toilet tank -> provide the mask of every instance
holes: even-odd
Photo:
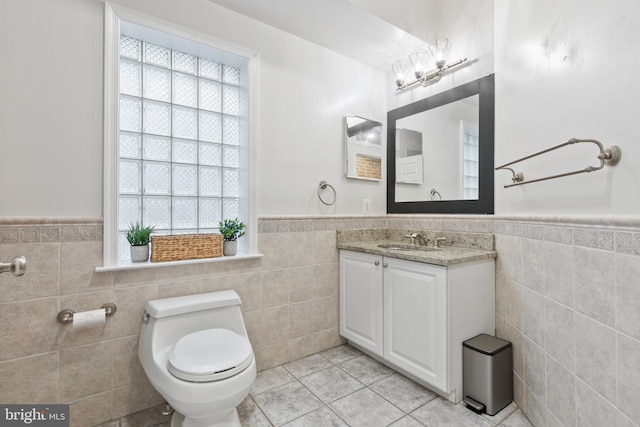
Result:
[[[145,310],[148,315],[148,322],[141,325],[141,340],[150,340],[154,352],[160,351],[171,346],[181,337],[190,333],[213,328],[225,328],[244,336],[247,334],[240,308],[241,300],[237,293],[233,290],[223,291],[147,301]]]
[[[213,309],[241,304],[240,298],[236,292],[232,290],[214,292],[177,297],[154,300],[147,302],[145,309],[152,317],[157,318],[180,315],[190,312]]]

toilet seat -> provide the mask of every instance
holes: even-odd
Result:
[[[231,377],[245,370],[251,363],[253,359],[252,349],[249,340],[245,337],[227,329],[217,328],[195,332],[184,336],[177,341],[169,353],[167,367],[171,374],[180,379],[193,382],[207,382],[216,381]]]

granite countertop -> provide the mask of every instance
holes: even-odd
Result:
[[[402,236],[404,232],[399,233],[395,230],[385,230],[381,234],[381,230],[360,230],[358,234],[350,233],[339,233],[337,245],[338,249],[348,250],[378,255],[417,262],[446,266],[473,261],[496,258],[497,253],[494,249],[493,236],[467,233],[446,233],[449,242],[453,242],[462,246],[448,245],[444,241],[440,248],[434,248],[430,242],[428,247],[408,245],[406,239],[402,240],[397,236]],[[442,236],[445,233],[437,233]],[[430,237],[436,235],[430,233]],[[379,247],[382,245],[391,247]]]

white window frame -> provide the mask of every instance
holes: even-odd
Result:
[[[106,2],[105,7],[104,85],[104,165],[103,178],[104,182],[103,255],[103,266],[95,269],[99,271],[106,271],[167,265],[168,263],[152,263],[120,264],[118,257],[118,246],[119,146],[118,142],[119,128],[119,85],[120,39],[122,21],[126,21],[163,32],[176,37],[189,40],[240,56],[248,59],[248,142],[247,199],[247,232],[245,236],[245,250],[235,257],[225,257],[200,260],[177,261],[169,263],[195,263],[260,257],[258,250],[258,223],[257,219],[255,185],[257,167],[256,156],[256,125],[257,73],[258,53],[232,44],[122,6]]]

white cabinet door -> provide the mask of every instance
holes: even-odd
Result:
[[[423,184],[423,156],[421,155],[409,156],[411,157],[398,158],[396,161],[396,183]]]
[[[382,257],[380,256],[342,250],[340,254],[340,334],[345,338],[378,355],[382,356],[383,331],[382,320]]]
[[[446,291],[447,271],[445,267],[388,258],[384,258],[384,358],[406,371],[442,390],[447,390],[447,295]]]

